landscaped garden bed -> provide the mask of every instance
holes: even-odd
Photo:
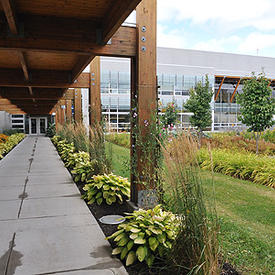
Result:
[[[9,136],[2,134],[0,134],[0,160],[6,155],[19,143],[25,138],[25,134],[21,133],[17,133]]]
[[[274,189],[253,183],[249,181],[239,179],[219,173],[212,174],[210,171],[206,170],[200,172],[206,198],[213,198],[213,185],[220,226],[220,234],[221,250],[224,258],[244,274],[274,274],[275,271],[273,262],[274,246],[274,226],[275,196]],[[126,148],[113,144],[109,143],[106,147],[107,152],[111,151],[113,155],[112,161],[115,173],[125,177],[129,177],[129,166],[127,167],[127,162],[129,165],[130,154],[130,150]]]
[[[199,151],[198,157],[198,161],[202,169],[211,171],[212,169],[216,172],[242,179],[248,180],[258,184],[264,185],[275,188],[275,144],[273,143],[275,130],[269,130],[261,136],[262,138],[259,143],[259,155],[255,155],[256,149],[256,143],[251,134],[243,132],[238,135],[232,132],[211,134],[209,138],[202,138],[202,147]],[[111,133],[106,136],[106,140],[117,145],[122,146],[126,148],[130,148],[130,135],[126,133]],[[210,158],[209,149],[210,148],[212,156]]]
[[[113,214],[125,215],[125,212],[131,213],[132,210],[126,202],[129,197],[128,191],[125,190],[130,187],[126,179],[110,174],[109,162],[105,153],[105,145],[99,130],[89,135],[94,139],[93,144],[89,144],[89,155],[84,151],[78,150],[87,148],[85,141],[86,130],[77,129],[78,134],[74,136],[71,129],[64,129],[60,131],[62,137],[55,136],[52,140],[65,164],[71,173],[81,193],[85,199],[89,208],[98,221],[106,237],[112,235],[118,230],[116,225],[107,225],[103,224],[98,220],[103,216]],[[156,228],[152,229],[150,224],[156,216],[156,226],[163,219],[157,216],[174,215],[169,211],[167,213],[160,208],[147,213],[142,212],[128,218],[127,220],[134,223],[130,228],[123,225],[118,229],[122,232],[115,233],[114,240],[109,240],[114,249],[114,254],[119,254],[124,263],[129,264],[127,267],[129,274],[169,274],[166,272],[174,272],[179,268],[171,265],[171,255],[176,255],[174,249],[180,249],[182,252],[186,249],[172,245],[174,242],[172,236],[177,235],[177,231],[175,226],[168,230],[167,235],[163,235],[164,231]],[[145,215],[142,219],[146,216],[149,222],[147,231],[142,232],[135,220],[136,218],[140,219],[140,215]],[[238,274],[229,264],[225,264],[221,274]],[[157,248],[163,243],[164,247],[159,251]],[[198,216],[198,222],[201,223],[202,216]],[[206,240],[201,239],[203,247]],[[124,249],[122,242],[127,244]],[[188,224],[180,225],[186,228]],[[101,153],[97,152],[100,147]],[[188,236],[193,234],[189,231]],[[198,266],[195,268],[202,268],[202,266]],[[192,205],[189,206],[192,212]],[[168,204],[165,208],[170,208]],[[142,223],[142,228],[146,225]],[[127,232],[132,233],[127,236]],[[169,242],[167,238],[172,238]],[[116,249],[116,247],[119,241],[119,245]],[[66,133],[66,141],[64,139]],[[188,210],[185,214],[189,214]],[[180,224],[184,221],[180,220]],[[189,230],[193,230],[191,226]],[[125,230],[124,234],[121,230]],[[167,253],[172,249],[171,253]]]

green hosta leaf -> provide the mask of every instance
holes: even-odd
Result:
[[[128,242],[129,239],[126,237],[125,237],[121,239],[120,240],[117,244],[119,246],[125,246]]]
[[[102,197],[102,192],[98,192],[96,196],[96,199],[100,199],[98,198]]]
[[[130,237],[133,241],[134,240],[139,237],[137,233],[134,233],[130,235]]]
[[[122,261],[126,256],[128,252],[128,251],[127,247],[124,247],[121,253],[121,256],[120,257]]]
[[[124,229],[121,229],[117,231],[110,236],[105,239],[110,239],[114,238],[119,235],[123,232],[124,232]]]
[[[140,232],[139,234],[138,232],[139,237],[144,238],[145,237],[145,233],[144,232]]]
[[[141,229],[136,228],[132,228],[130,231],[134,233],[137,233],[141,231]]]
[[[128,236],[124,233],[123,233],[119,235],[113,240],[116,242],[117,242],[124,237],[126,237]]]
[[[174,232],[172,231],[167,231],[166,233],[169,239],[174,239]]]
[[[108,198],[109,194],[108,192],[103,192],[103,198],[106,199]]]
[[[89,190],[89,186],[86,184],[83,188],[84,191],[88,191]]]
[[[97,198],[97,204],[100,205],[102,204],[103,200],[103,198],[99,198],[98,200]]]
[[[151,255],[146,258],[147,265],[150,267],[151,267],[153,263],[155,258],[154,255],[151,254]]]
[[[166,235],[167,234],[163,233],[162,234],[157,236],[158,241],[161,243],[165,242],[166,240]]]
[[[159,244],[158,240],[154,237],[150,237],[149,240],[149,245],[151,250],[154,251],[155,251]]]
[[[130,240],[127,244],[127,248],[129,252],[132,248],[134,244],[134,241]]]
[[[143,262],[145,258],[147,255],[147,248],[144,246],[139,246],[136,252],[136,256],[137,256],[139,261],[142,262]]]
[[[93,198],[87,202],[89,203],[87,204],[93,204],[96,200],[97,199]]]
[[[163,245],[167,248],[171,249],[172,247],[172,243],[168,241],[164,242]]]
[[[114,203],[116,202],[116,196],[111,196],[110,199],[111,202]]]
[[[112,202],[109,197],[108,199],[107,197],[106,202],[109,206],[110,204],[111,206]]]
[[[162,230],[159,229],[151,226],[150,228],[149,226],[149,230],[155,234],[157,235],[162,234]]]
[[[128,254],[126,261],[126,266],[128,266],[134,263],[136,259],[136,253],[134,251],[130,251]]]
[[[81,181],[84,182],[86,178],[86,174],[84,173],[82,173],[81,177]]]
[[[121,253],[123,249],[123,247],[116,247],[114,250],[113,248],[112,255],[117,255]]]
[[[136,244],[142,244],[146,243],[146,240],[140,237],[139,237],[135,239],[134,242]]]
[[[110,186],[106,185],[104,185],[103,187],[103,191],[104,190],[106,191],[110,189]]]
[[[123,202],[123,199],[121,195],[120,194],[116,194],[117,197],[119,198],[120,202]]]

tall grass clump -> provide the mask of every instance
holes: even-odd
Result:
[[[71,123],[73,122],[62,125],[58,125],[57,130],[57,135],[61,137],[61,139],[65,140],[69,143],[73,143],[74,147],[77,152],[85,152],[89,153],[91,160],[95,160],[96,164],[96,170],[101,174],[110,173],[111,161],[107,158],[105,150],[105,146],[104,133],[102,127],[100,123],[95,124],[87,130],[87,128],[81,123]]]
[[[164,179],[165,185],[164,189],[166,206],[180,218],[180,232],[175,242],[174,242],[170,256],[170,262],[174,272],[177,274],[193,274],[212,275],[219,274],[218,255],[219,251],[218,236],[218,226],[217,217],[214,204],[206,208],[202,187],[202,184],[199,172],[199,167],[197,160],[198,142],[188,133],[183,133],[174,138],[170,139],[162,148],[164,159]]]

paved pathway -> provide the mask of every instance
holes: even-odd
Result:
[[[43,274],[90,275],[127,274],[119,260],[110,257],[110,247],[95,219],[91,214],[85,203],[81,200],[79,191],[73,182],[70,175],[63,165],[54,147],[48,138],[42,137],[27,137],[0,162],[0,275],[6,275],[17,274],[22,275]]]

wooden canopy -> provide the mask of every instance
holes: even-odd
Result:
[[[19,0],[0,0],[0,110],[5,110],[11,113],[48,114],[63,95],[66,89],[70,87],[86,88],[90,87],[90,74],[80,74],[96,55],[102,56],[135,57],[137,52],[136,45],[136,29],[132,27],[120,26],[142,0]]]

